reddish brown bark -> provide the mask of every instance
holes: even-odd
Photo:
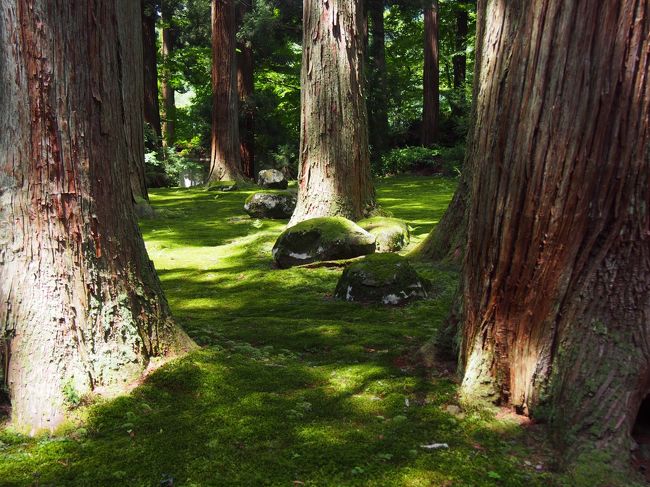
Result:
[[[235,0],[212,0],[212,118],[211,157],[211,165],[208,180],[213,181],[226,180],[233,181],[245,179],[242,170],[240,151],[236,54],[236,15]]]
[[[254,88],[254,68],[252,44],[250,40],[237,41],[237,84],[240,112],[240,153],[243,175],[250,179],[255,179],[254,161],[255,157],[254,147],[255,105],[253,98]],[[252,10],[253,0],[245,0],[238,3],[237,8],[237,25],[241,25],[245,15]]]
[[[143,45],[144,87],[144,120],[151,126],[159,140],[162,140],[162,133],[159,102],[158,87],[157,60],[156,34],[155,30],[157,13],[156,12],[156,0],[141,0],[142,41]]]
[[[461,357],[466,369],[461,391],[467,399],[486,399],[512,405],[517,410],[551,422],[560,442],[579,449],[585,445],[614,453],[612,464],[629,457],[629,434],[641,401],[650,389],[650,90],[650,1],[621,2],[610,0],[595,4],[589,1],[507,2],[481,0],[478,15],[485,24],[475,127],[471,152],[472,174],[467,253],[464,269],[464,337]]]
[[[169,310],[136,223],[128,180],[133,147],[124,133],[134,106],[125,96],[132,90],[141,107],[142,87],[133,86],[125,65],[141,73],[137,60],[138,49],[125,49],[128,43],[140,44],[140,4],[126,1],[82,2],[52,2],[44,0],[0,0],[0,57],[3,61],[0,70],[0,210],[0,335],[8,345],[8,380],[12,406],[12,421],[18,428],[32,432],[56,427],[66,415],[65,390],[81,394],[114,388],[137,378],[155,357],[170,357],[190,345],[189,338],[172,323]]]
[[[348,0],[335,0],[326,2],[306,0],[303,7],[303,50],[301,84],[301,137],[298,204],[289,224],[315,217],[340,215],[354,220],[362,217],[376,204],[370,171],[364,77],[364,20],[359,2]]]
[[[438,0],[433,0],[424,12],[425,35],[424,46],[423,102],[422,137],[422,145],[426,146],[430,146],[434,144],[438,137],[439,111],[439,60],[438,37]]]

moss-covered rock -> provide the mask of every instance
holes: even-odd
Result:
[[[273,257],[278,266],[284,268],[318,261],[335,260],[351,258],[369,254],[375,252],[375,238],[353,222],[342,217],[320,217],[303,221],[287,229],[280,235],[273,248]]]
[[[275,169],[267,169],[259,172],[258,177],[258,185],[263,188],[274,189],[287,189],[288,183],[283,173]]]
[[[136,197],[134,207],[136,215],[139,219],[151,219],[155,218],[156,214],[154,209],[149,202],[149,201],[141,197]]]
[[[252,218],[286,219],[290,218],[296,206],[297,200],[297,196],[295,192],[259,192],[251,195],[245,200],[244,209]]]
[[[376,251],[380,253],[389,252],[396,252],[407,246],[410,240],[410,232],[407,224],[401,220],[393,218],[377,216],[359,221],[358,225],[376,237]]]
[[[335,297],[349,301],[369,303],[379,303],[387,305],[400,305],[411,301],[428,297],[431,286],[429,281],[420,277],[416,271],[406,259],[395,254],[374,254],[366,257],[362,260],[349,265],[344,271],[338,282],[335,292]]]

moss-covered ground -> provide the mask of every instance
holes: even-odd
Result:
[[[151,191],[151,199],[159,217],[141,222],[144,236],[178,323],[204,348],[157,371],[128,395],[109,401],[98,401],[77,411],[78,418],[55,435],[28,438],[0,428],[0,485],[177,486],[553,486],[553,476],[547,472],[537,434],[526,430],[512,419],[454,410],[456,386],[452,376],[441,370],[425,371],[411,360],[446,317],[457,278],[454,269],[417,264],[419,271],[434,282],[435,298],[401,308],[372,307],[336,301],[331,297],[341,268],[273,269],[270,251],[285,222],[252,220],[243,213],[243,202],[254,188],[231,193],[173,189]],[[410,248],[417,244],[440,218],[453,193],[455,182],[443,179],[402,177],[380,181],[377,195],[384,209],[409,222],[413,236]],[[426,449],[421,446],[445,442],[449,448]]]

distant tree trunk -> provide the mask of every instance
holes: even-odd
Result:
[[[477,122],[477,101],[481,86],[482,73],[486,68],[486,64],[494,59],[486,58],[484,45],[485,37],[485,17],[477,18],[475,54],[476,54],[471,116],[467,150],[459,183],[452,200],[443,217],[426,238],[411,254],[413,256],[435,261],[446,259],[461,265],[463,261],[467,240],[467,213],[470,203],[473,167],[474,162],[480,158],[478,142],[485,127]]]
[[[432,0],[424,13],[425,32],[424,49],[423,103],[422,138],[422,145],[427,146],[433,145],[436,141],[438,137],[439,113],[439,60],[438,37],[438,0]]]
[[[163,146],[168,147],[172,147],[175,142],[175,126],[176,118],[175,95],[171,80],[171,73],[167,65],[174,49],[174,44],[175,32],[171,25],[173,16],[173,8],[169,0],[163,0],[161,9],[163,26],[161,30],[162,59],[163,65],[161,80],[161,87],[164,111],[162,125],[162,138]]]
[[[229,180],[234,181],[244,179],[242,168],[240,152],[236,52],[236,15],[235,0],[212,0],[212,116],[211,163],[209,181]]]
[[[469,30],[468,25],[469,21],[467,9],[457,6],[455,10],[456,25],[455,40],[455,49],[457,54],[453,56],[453,65],[454,87],[458,89],[464,87],[466,78],[466,68],[467,58],[465,52],[466,51],[467,37]]]
[[[137,60],[140,44],[139,2],[108,0],[101,2],[53,2],[46,0],[0,0],[0,59],[0,173],[0,333],[8,345],[8,375],[13,425],[30,432],[57,427],[66,414],[66,396],[113,389],[137,379],[156,357],[169,357],[192,345],[190,340],[173,322],[154,269],[148,257],[135,219],[128,180],[132,146],[124,135],[125,118],[134,105],[123,97],[130,89],[142,105],[142,86],[134,87],[121,64],[142,72]]]
[[[141,0],[141,10],[144,73],[144,120],[151,126],[159,140],[162,140],[162,133],[159,102],[158,87],[156,35],[155,29],[156,25],[156,0]]]
[[[387,147],[388,137],[388,96],[385,51],[384,8],[384,0],[369,0],[367,3],[370,28],[370,35],[368,52],[370,69],[369,68],[368,101],[369,129],[370,143],[373,153],[373,157],[377,157],[384,153]]]
[[[650,3],[646,0],[622,3],[612,0],[595,3],[588,0],[538,2],[481,0],[478,13],[486,23],[483,40],[485,51],[477,103],[477,126],[483,130],[474,131],[473,168],[468,247],[464,268],[464,324],[461,355],[465,370],[461,391],[465,400],[488,400],[510,405],[518,411],[551,422],[556,440],[572,449],[564,457],[575,461],[590,448],[612,455],[605,463],[622,464],[629,458],[630,432],[640,405],[650,388],[650,103],[647,78],[650,71]]]
[[[290,224],[314,217],[339,215],[355,220],[368,213],[376,204],[370,171],[367,120],[364,88],[364,44],[363,17],[360,3],[352,0],[332,0],[328,2],[305,0],[303,8],[303,50],[301,84],[301,135],[299,189],[298,203]]]
[[[122,22],[118,23],[118,39],[120,51],[120,59],[131,59],[130,63],[121,62],[119,65],[123,82],[121,87],[123,101],[126,108],[124,115],[124,129],[128,146],[127,151],[133,201],[145,204],[142,200],[148,201],[148,195],[145,176],[144,143],[143,96],[144,91],[143,74],[143,40],[141,20],[140,15],[130,16],[124,17]],[[133,12],[137,14],[142,12],[136,1],[136,6],[129,5],[129,14]]]
[[[255,107],[253,98],[254,86],[254,69],[252,45],[250,39],[237,42],[237,83],[240,111],[240,154],[243,173],[248,179],[255,179],[254,160],[254,143]],[[246,14],[252,10],[253,0],[239,2],[237,8],[238,18],[237,25],[241,25]]]

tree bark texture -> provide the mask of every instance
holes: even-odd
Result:
[[[423,146],[430,146],[434,144],[438,137],[439,113],[439,54],[438,39],[439,35],[438,0],[432,0],[424,12],[424,22],[425,26],[424,35],[424,63],[423,86],[423,103],[422,136],[421,138]]]
[[[368,108],[370,145],[372,149],[374,157],[378,157],[386,151],[389,131],[388,120],[388,96],[385,51],[384,6],[384,0],[367,0],[370,36],[368,52],[369,62]]]
[[[160,114],[158,87],[157,58],[156,35],[156,0],[141,0],[141,12],[144,73],[144,120],[151,126],[159,140],[162,140],[162,132]]]
[[[161,31],[161,48],[163,67],[162,65],[161,88],[164,110],[161,128],[162,130],[162,142],[164,147],[172,147],[175,142],[175,124],[176,118],[175,95],[171,80],[171,73],[167,64],[173,53],[175,33],[171,24],[173,15],[173,7],[168,0],[163,0],[161,11],[163,25]]]
[[[254,72],[253,49],[251,40],[237,40],[237,86],[239,99],[240,117],[239,127],[240,137],[240,155],[243,174],[246,178],[255,179],[254,161],[255,109],[255,103],[253,98],[254,88]],[[237,25],[240,25],[246,15],[252,10],[253,0],[241,0],[237,6]]]
[[[133,200],[148,200],[148,194],[145,175],[144,142],[143,98],[141,94],[144,90],[143,73],[143,41],[141,21],[140,17],[141,9],[137,2],[130,2],[125,8],[125,13],[118,24],[118,43],[120,51],[120,60],[130,59],[130,63],[120,62],[119,66],[123,82],[121,86],[122,96],[125,107],[124,119],[126,123],[124,127],[128,146],[127,151]]]
[[[650,1],[621,2],[609,0],[595,4],[587,0],[539,2],[480,0],[479,15],[485,23],[475,124],[467,254],[464,267],[464,339],[461,352],[465,370],[462,391],[466,399],[486,399],[514,406],[517,411],[550,421],[559,441],[574,449],[585,445],[617,452],[613,460],[625,460],[629,453],[629,435],[643,397],[650,391],[650,42]]]
[[[367,115],[365,102],[364,69],[364,18],[360,2],[349,0],[305,0],[303,8],[303,51],[301,81],[301,130],[298,204],[289,224],[315,217],[340,215],[357,221],[375,206],[375,196],[371,178],[369,157]]]
[[[236,50],[236,11],[235,0],[212,0],[212,109],[211,162],[209,181],[218,181],[222,180],[235,181],[244,179],[240,153]]]
[[[0,107],[0,227],[0,333],[8,347],[5,357],[12,409],[12,421],[18,428],[32,432],[55,428],[66,415],[66,395],[111,389],[138,378],[154,357],[175,355],[192,344],[184,333],[174,325],[154,269],[148,257],[135,219],[129,183],[129,164],[134,156],[129,125],[134,105],[142,106],[142,85],[135,86],[125,67],[130,65],[141,74],[139,4],[128,0],[73,2],[41,0],[0,0]]]
[[[454,55],[452,60],[453,64],[454,86],[457,89],[465,86],[467,57],[465,53],[467,46],[467,38],[469,31],[468,25],[469,23],[469,18],[467,10],[457,5],[455,12],[456,23],[455,42],[455,46],[456,54]]]

